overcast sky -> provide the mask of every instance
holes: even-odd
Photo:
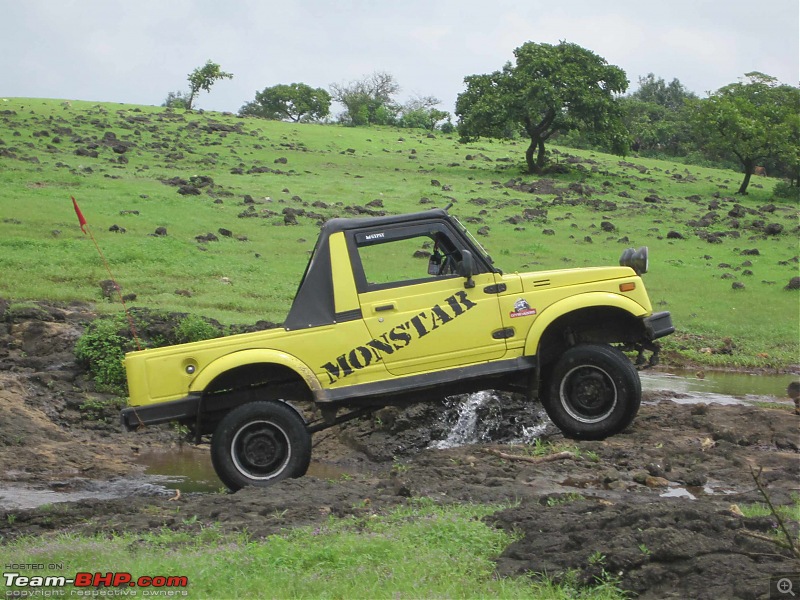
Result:
[[[414,95],[433,95],[442,100],[441,108],[452,112],[466,75],[492,72],[513,58],[513,49],[528,41],[554,44],[564,39],[589,49],[626,71],[633,92],[639,77],[651,72],[669,82],[675,78],[700,96],[735,81],[750,71],[761,71],[791,85],[799,84],[800,22],[798,0],[398,0],[0,0],[0,97],[40,97],[161,105],[169,91],[187,90],[187,74],[210,58],[235,78],[218,82],[209,93],[201,92],[195,107],[235,112],[263,88],[281,83],[302,82],[327,89],[331,83],[345,83],[379,70],[392,74],[401,86],[400,101]]]

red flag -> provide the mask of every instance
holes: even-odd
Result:
[[[74,197],[71,197],[73,203],[74,209],[79,220],[82,232],[85,234],[87,233],[85,227],[88,224],[80,209]]]

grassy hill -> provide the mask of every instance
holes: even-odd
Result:
[[[109,277],[89,238],[82,234],[69,197],[75,195],[124,292],[137,294],[133,305],[200,314],[226,322],[283,321],[323,220],[335,216],[408,212],[455,203],[451,211],[470,227],[504,271],[615,264],[624,247],[649,245],[652,264],[645,280],[656,310],[671,310],[679,333],[668,340],[667,349],[689,360],[728,366],[783,367],[798,363],[798,292],[783,289],[798,272],[798,206],[772,198],[773,179],[758,178],[747,197],[733,197],[742,176],[734,172],[553,147],[564,173],[540,178],[521,173],[523,143],[486,141],[463,146],[454,136],[388,128],[365,129],[241,119],[236,116],[129,105],[13,98],[0,100],[0,296],[18,302],[27,300],[92,301],[101,311],[116,312],[120,306],[103,298],[99,282]]]

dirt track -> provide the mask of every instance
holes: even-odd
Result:
[[[627,432],[602,442],[573,442],[562,438],[551,426],[543,426],[542,439],[579,449],[577,457],[536,464],[500,457],[491,451],[520,454],[521,447],[506,442],[519,436],[520,418],[535,419],[535,414],[513,397],[498,396],[484,407],[498,424],[490,442],[441,450],[428,448],[432,440],[441,439],[445,426],[440,407],[418,406],[406,411],[391,411],[317,435],[315,456],[355,472],[351,477],[328,480],[310,477],[282,482],[269,490],[246,489],[234,494],[185,494],[177,502],[155,489],[131,486],[120,499],[91,499],[54,505],[45,510],[13,510],[15,519],[0,518],[0,533],[4,538],[67,531],[89,533],[117,531],[139,532],[167,527],[192,530],[216,523],[229,532],[247,529],[255,538],[339,516],[380,512],[415,497],[429,497],[438,502],[519,502],[519,506],[494,514],[487,522],[525,534],[498,558],[498,572],[506,576],[542,571],[557,577],[572,568],[588,583],[603,569],[621,577],[622,587],[646,598],[766,598],[768,575],[800,570],[788,552],[757,537],[773,535],[774,518],[742,518],[734,506],[762,501],[751,476],[751,468],[764,469],[761,477],[774,503],[787,503],[800,489],[799,417],[786,411],[745,406],[677,405],[665,393],[649,393],[637,419]],[[161,447],[173,440],[171,432],[156,429],[144,434],[122,434],[110,414],[108,423],[86,421],[79,406],[96,397],[70,351],[83,323],[92,316],[85,307],[61,307],[0,319],[0,494],[14,486],[64,490],[85,488],[99,481],[140,481],[132,455],[145,446]],[[181,505],[181,515],[198,515],[195,522],[175,518],[175,504]]]

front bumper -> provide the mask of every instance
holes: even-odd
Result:
[[[672,322],[670,312],[664,311],[656,313],[642,320],[643,321],[647,338],[651,341],[674,333],[675,329]]]

